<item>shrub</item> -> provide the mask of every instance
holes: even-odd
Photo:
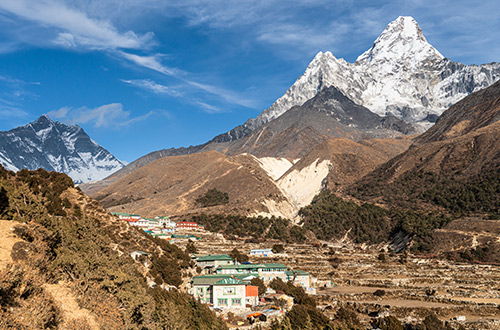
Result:
[[[386,317],[373,320],[372,323],[373,328],[379,329],[382,330],[404,330],[404,325],[395,317],[391,315]]]
[[[203,207],[209,207],[219,205],[228,204],[229,202],[229,198],[228,193],[219,191],[215,188],[208,190],[204,195],[200,196],[195,200],[197,204],[201,205]]]
[[[248,255],[240,253],[241,252],[237,249],[235,248],[231,251],[230,255],[233,259],[240,263],[248,262],[249,260],[249,259]]]
[[[272,251],[275,253],[283,253],[285,250],[283,245],[281,244],[275,244],[274,246],[273,244]]]
[[[250,283],[253,286],[257,286],[258,288],[258,295],[261,296],[265,294],[267,288],[266,287],[265,283],[259,278],[253,278]]]

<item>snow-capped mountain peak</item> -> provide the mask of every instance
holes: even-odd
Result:
[[[103,179],[126,165],[89,137],[79,125],[66,125],[62,123],[52,121],[47,115],[43,115],[36,120],[23,126],[4,132],[0,132],[0,163],[8,169],[16,171],[25,168],[32,170],[43,168],[50,171],[56,171],[66,173],[77,183]]]
[[[231,130],[214,138],[211,142],[224,142],[236,140],[246,136],[259,127],[280,116],[294,106],[299,106],[311,99],[325,88],[333,86],[354,102],[381,116],[392,115],[424,130],[431,126],[440,114],[450,106],[469,94],[489,86],[500,79],[500,63],[492,63],[480,65],[466,65],[450,61],[428,43],[419,25],[412,17],[400,16],[388,25],[374,43],[372,47],[359,56],[355,63],[350,63],[341,58],[337,58],[330,52],[318,52],[305,71],[284,94],[258,116]]]
[[[437,51],[433,46],[428,43],[418,23],[411,17],[406,17],[400,16],[394,21],[388,24],[386,28],[376,40],[371,48],[358,57],[356,63],[371,62],[403,61],[410,65],[413,63],[417,64],[423,61],[440,61],[445,57]]]

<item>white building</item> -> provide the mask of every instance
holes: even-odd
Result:
[[[225,275],[206,275],[204,276],[194,276],[192,282],[192,293],[195,298],[199,298],[202,303],[209,304],[216,308],[231,309],[246,308],[246,294],[245,283],[242,281],[233,277]]]
[[[253,256],[261,256],[265,257],[270,256],[274,254],[272,250],[273,249],[254,249],[250,251],[250,255]]]
[[[163,216],[161,217],[155,217],[155,221],[156,219],[158,222],[160,227],[167,228],[171,228],[175,229],[176,225],[176,222],[169,219],[171,218]]]
[[[217,274],[231,274],[235,275],[244,274],[255,274],[260,278],[266,283],[270,283],[273,279],[278,278],[285,282],[287,281],[287,274],[286,276],[287,266],[280,263],[263,263],[261,264],[253,264],[231,265],[219,265],[215,270]]]
[[[209,255],[201,256],[197,257],[196,262],[198,266],[204,268],[208,268],[215,267],[223,265],[232,265],[235,263],[234,261],[229,255],[225,254],[221,254],[219,255]]]

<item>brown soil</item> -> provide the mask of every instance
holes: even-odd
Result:
[[[439,308],[456,306],[456,305],[441,303],[417,300],[403,299],[383,299],[379,300],[364,300],[363,303],[367,304],[371,304],[386,305],[396,307],[424,308]]]
[[[80,308],[73,293],[64,282],[60,282],[57,284],[48,284],[44,285],[44,289],[51,295],[63,313],[63,318],[62,329],[67,328],[71,322],[81,322],[86,321],[92,330],[96,330],[100,329],[99,326],[94,317],[89,310]]]
[[[18,223],[13,221],[5,220],[0,220],[0,270],[5,269],[8,263],[12,262],[11,254],[12,248],[16,242],[23,241],[13,233],[12,228]]]
[[[63,322],[61,325],[61,329],[70,329],[68,322],[74,321],[81,322],[87,322],[91,329],[98,330],[99,326],[92,315],[88,310],[80,308],[77,303],[76,298],[69,288],[63,283],[57,284],[46,284],[43,286],[45,291],[51,295],[56,303],[61,308],[63,315]],[[19,242],[23,242],[23,240],[17,237],[13,232],[13,227],[19,223],[14,221],[4,220],[0,220],[0,270],[3,270],[8,264],[13,262],[11,255],[13,246]]]
[[[310,153],[293,166],[288,172],[305,167],[317,159],[330,161],[332,165],[327,178],[328,184],[328,188],[335,191],[342,191],[344,187],[354,183],[362,177],[393,157],[403,152],[411,145],[412,139],[405,137],[397,139],[386,139],[364,140],[357,142],[343,138],[339,138],[331,139],[319,145]]]

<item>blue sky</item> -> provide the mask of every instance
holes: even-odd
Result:
[[[6,130],[28,123],[46,112],[52,119],[81,125],[91,137],[121,159],[129,162],[149,152],[165,148],[199,144],[244,122],[268,107],[292,85],[318,51],[328,51],[351,62],[369,48],[388,23],[401,15],[414,17],[419,23],[428,41],[446,57],[468,64],[480,64],[500,60],[500,4],[499,0],[485,1],[384,1],[314,0],[303,1],[245,0],[99,0],[0,0],[0,130]]]

